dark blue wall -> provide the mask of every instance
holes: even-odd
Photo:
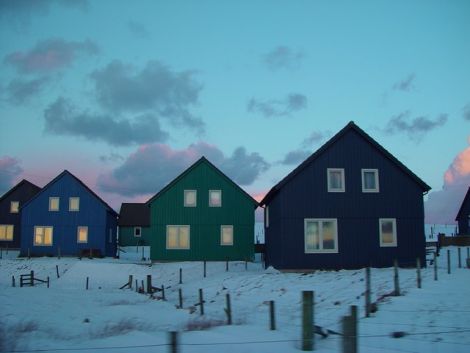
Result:
[[[102,202],[69,173],[63,173],[59,178],[45,187],[41,193],[24,207],[21,214],[22,226],[21,255],[26,255],[29,247],[31,255],[57,255],[59,246],[62,255],[78,255],[82,249],[99,249],[102,255],[111,256],[115,255],[117,218],[107,208]],[[34,226],[53,226],[53,246],[33,246]],[[77,230],[77,226],[88,226],[88,243],[77,243]],[[60,197],[60,210],[54,212],[49,210],[49,197]],[[80,197],[79,212],[69,211],[69,197]],[[108,244],[110,228],[113,233],[112,244]]]
[[[376,267],[390,266],[395,258],[402,264],[415,264],[417,256],[421,258],[421,263],[424,264],[425,249],[423,191],[416,181],[386,157],[373,145],[354,130],[348,130],[344,135],[321,154],[309,165],[284,185],[268,204],[270,211],[270,224],[266,231],[266,248],[268,264],[281,269],[357,268],[369,265]],[[337,218],[338,246],[339,252],[334,254],[305,254],[304,249],[304,218]],[[379,218],[396,218],[398,247],[379,247]],[[327,193],[327,168],[345,168],[345,193]],[[380,193],[362,193],[361,171],[362,168],[378,169]]]
[[[0,247],[5,248],[11,248],[20,249],[21,224],[20,213],[10,213],[10,205],[11,201],[19,201],[19,205],[20,207],[40,191],[40,188],[26,181],[23,181],[6,193],[0,202],[0,224],[5,225],[14,225],[13,241],[0,241]]]
[[[462,235],[470,235],[470,231],[469,227],[470,223],[470,187],[465,198],[461,206],[458,219],[457,218],[458,224],[459,234]]]

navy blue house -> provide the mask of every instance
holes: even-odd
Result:
[[[458,223],[458,234],[461,235],[470,235],[470,186],[463,201],[457,215],[456,220]]]
[[[331,269],[391,266],[396,258],[401,266],[414,265],[418,256],[425,265],[425,244],[423,194],[431,189],[427,185],[354,123],[352,121],[270,190],[261,202],[265,209],[265,239],[267,264],[279,269]]]
[[[54,255],[71,255],[88,254],[91,249],[96,256],[115,256],[116,249],[117,213],[81,181],[69,172],[65,170],[44,187],[41,191],[21,208],[21,252],[23,256],[29,253],[33,256]]]
[[[26,180],[22,180],[22,181],[5,193],[0,199],[0,248],[20,249],[21,224],[20,219],[20,207],[40,191],[41,189],[37,186]]]

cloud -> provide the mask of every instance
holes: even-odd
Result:
[[[470,121],[470,103],[468,104],[466,104],[463,109],[463,118],[468,121]]]
[[[197,104],[202,86],[194,80],[192,71],[175,72],[157,61],[149,61],[141,71],[137,71],[132,67],[115,60],[102,69],[92,73],[91,78],[94,80],[98,102],[105,108],[115,112],[129,111],[133,112],[140,111],[152,111],[167,119],[176,126],[184,126],[194,129],[200,133],[204,132],[204,121],[190,113],[189,108]]]
[[[98,52],[98,46],[89,40],[81,42],[73,41],[66,41],[60,38],[53,38],[36,43],[35,47],[26,52],[20,51],[14,52],[9,54],[4,57],[4,62],[15,67],[18,72],[23,74],[40,73],[45,73],[55,71],[71,65],[74,60],[80,55],[96,55]]]
[[[468,146],[455,157],[453,161],[444,174],[444,184],[441,190],[435,191],[430,193],[428,199],[425,204],[426,223],[435,224],[453,224],[458,211],[465,195],[470,185],[470,146]],[[468,141],[470,143],[470,135]]]
[[[70,102],[66,99],[61,97],[48,106],[44,112],[45,126],[45,131],[51,134],[82,137],[91,141],[102,141],[117,146],[121,146],[154,142],[161,142],[167,140],[168,136],[166,132],[161,130],[158,118],[150,113],[138,116],[133,119],[125,119],[115,120],[112,115],[104,114],[96,114],[85,111],[80,111]]]
[[[49,81],[48,77],[42,77],[38,78],[29,80],[17,79],[12,80],[5,89],[8,96],[9,101],[15,104],[21,104],[27,101],[32,97],[40,92]]]
[[[17,176],[23,172],[23,170],[20,166],[18,160],[9,156],[0,157],[0,195],[2,195],[11,188]]]
[[[129,30],[135,37],[139,38],[146,39],[150,37],[150,33],[146,27],[141,23],[133,21],[128,21],[127,26]]]
[[[109,163],[120,162],[124,160],[125,158],[121,155],[117,153],[113,152],[112,152],[108,155],[103,155],[99,156],[99,160],[104,163]]]
[[[254,113],[259,113],[268,118],[276,116],[289,116],[293,113],[301,110],[307,108],[307,97],[304,95],[296,93],[293,93],[288,95],[285,99],[281,100],[266,100],[264,101],[253,98],[250,99],[247,105],[247,111]]]
[[[125,196],[132,196],[148,194],[153,194],[160,190],[199,158],[204,156],[236,182],[242,185],[250,184],[263,172],[270,166],[258,153],[247,153],[243,147],[238,147],[228,159],[217,147],[203,142],[190,145],[184,150],[175,150],[164,144],[156,144],[144,145],[128,157],[123,164],[110,172],[100,176],[98,180],[98,186],[102,191],[115,193]]]
[[[270,69],[274,71],[281,69],[296,69],[300,66],[301,62],[305,56],[303,52],[299,51],[295,51],[287,46],[278,46],[268,53],[263,56],[263,61],[267,66]]]
[[[331,131],[321,132],[317,131],[313,131],[308,137],[303,140],[301,146],[305,148],[312,147],[310,146],[315,145],[319,143],[327,137],[327,135],[331,135]]]
[[[392,88],[394,89],[392,90],[406,91],[410,91],[410,90],[415,88],[414,83],[416,76],[413,72],[409,76],[402,80],[395,83]]]
[[[284,165],[296,165],[308,158],[312,153],[308,151],[300,149],[296,150],[294,150],[287,153],[284,158],[280,163]]]
[[[427,133],[434,129],[444,125],[447,122],[448,118],[447,114],[439,114],[434,120],[425,116],[418,117],[411,120],[409,111],[406,111],[392,117],[388,122],[384,130],[385,133],[389,134],[406,133],[412,139],[418,141]]]

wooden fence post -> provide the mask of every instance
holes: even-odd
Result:
[[[230,294],[228,293],[226,293],[226,307],[225,311],[227,315],[227,323],[228,325],[232,325],[232,313],[231,309]]]
[[[226,272],[228,272],[229,268],[229,261],[227,257],[226,262]]]
[[[203,295],[203,291],[200,287],[199,292],[199,300],[200,310],[200,314],[201,316],[204,315],[204,304]]]
[[[273,300],[270,300],[269,303],[270,326],[270,330],[276,330],[275,310],[275,304]]]
[[[203,277],[206,278],[206,260],[204,260],[203,265]]]
[[[48,289],[50,285],[49,276],[47,278],[47,287]]]
[[[314,295],[313,291],[303,291],[302,294],[302,351],[312,351],[314,348],[314,338],[313,331],[314,313],[313,311]]]
[[[129,275],[128,285],[130,289],[132,289],[133,281],[133,275]]]
[[[144,246],[142,246],[142,254],[141,261],[145,261],[144,250]]]
[[[169,334],[169,342],[170,340],[169,347],[169,352],[172,353],[177,353],[179,352],[178,343],[178,332],[174,331],[170,331]]]
[[[31,280],[31,286],[34,286],[34,271],[32,271],[30,272]]]
[[[461,249],[459,246],[458,251],[458,267],[461,268],[462,268],[461,259]]]
[[[16,287],[15,281],[15,277],[13,275],[12,277],[12,287]]]
[[[368,317],[370,316],[371,298],[371,288],[370,290],[371,282],[371,274],[370,267],[366,267],[366,277],[365,282],[366,286],[365,295],[365,316]]]
[[[138,281],[139,280],[135,279],[135,289],[137,293],[139,289],[138,288]]]
[[[437,262],[437,256],[436,252],[434,252],[433,257],[434,273],[434,280],[437,281],[438,279]]]
[[[357,353],[357,306],[351,306],[351,315],[343,317],[342,323],[343,327],[343,353]]]
[[[183,298],[182,289],[180,288],[178,289],[179,299],[179,308],[182,309],[183,307]]]
[[[152,294],[153,290],[152,289],[152,277],[151,275],[147,275],[147,292],[148,294]]]
[[[60,278],[58,265],[56,265],[56,272],[57,278]]]
[[[163,284],[162,284],[161,288],[162,296],[162,300],[166,301],[164,300],[166,300],[165,293],[165,288]]]
[[[417,280],[417,288],[421,288],[422,286],[421,269],[420,259],[421,258],[417,257],[416,262]]]
[[[182,268],[180,268],[179,271],[179,284],[182,284]]]
[[[451,272],[450,257],[450,250],[447,250],[447,273],[450,274]]]
[[[86,277],[86,290],[90,289],[89,288],[89,277]]]
[[[396,296],[400,296],[399,276],[398,269],[398,262],[395,258],[394,263],[394,295]]]

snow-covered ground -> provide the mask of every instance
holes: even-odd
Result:
[[[369,318],[364,317],[364,295],[365,286],[363,270],[319,271],[310,274],[296,273],[281,273],[272,269],[264,270],[260,263],[249,263],[246,271],[244,262],[231,262],[227,273],[223,262],[207,262],[207,277],[203,278],[203,264],[199,262],[159,263],[150,264],[140,261],[141,256],[130,251],[119,259],[88,259],[64,258],[0,259],[0,345],[4,351],[79,352],[168,352],[168,331],[180,331],[181,353],[299,352],[301,332],[301,291],[315,290],[315,324],[341,332],[341,317],[349,313],[351,305],[359,305],[359,352],[470,352],[470,269],[457,267],[457,248],[450,248],[452,255],[452,274],[447,274],[446,247],[438,260],[438,281],[433,280],[433,266],[422,270],[423,289],[416,288],[416,269],[400,269],[400,285],[403,296],[397,297],[386,296],[378,305],[378,311]],[[136,293],[134,288],[119,290],[131,274],[141,283],[150,273],[154,286],[166,285],[166,301]],[[372,269],[372,301],[393,291],[393,268]],[[341,352],[341,336],[332,335],[324,339],[316,335],[315,352]],[[51,277],[50,289],[43,284],[32,287],[18,287],[19,275],[34,270],[37,278]],[[225,325],[225,294],[230,292],[234,325]],[[269,300],[275,300],[277,331],[269,331],[269,311],[268,304]],[[204,290],[205,316],[200,316],[197,304],[199,287]],[[184,299],[183,310],[178,308],[178,288],[182,289]],[[391,338],[390,333],[399,331],[407,333],[403,338]],[[180,267],[183,272],[183,284],[178,284]],[[462,266],[467,253],[466,249],[462,249]],[[17,287],[12,287],[12,276],[16,277]],[[85,289],[86,277],[89,277],[89,290]],[[58,264],[60,279],[55,275]]]

